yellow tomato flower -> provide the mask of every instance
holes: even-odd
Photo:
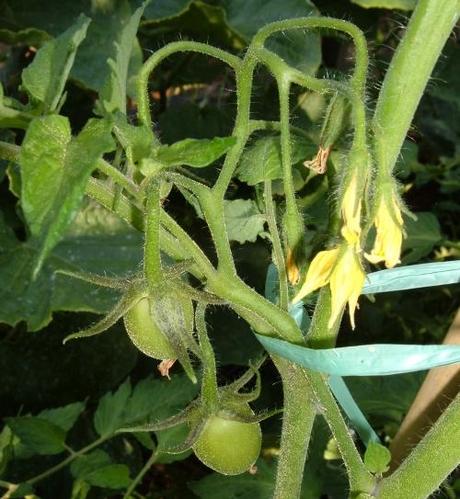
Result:
[[[357,174],[354,174],[351,180],[347,186],[341,203],[341,212],[344,223],[348,230],[353,232],[359,235],[361,232],[361,208],[362,204],[361,199],[361,193],[358,192],[358,183]]]
[[[354,330],[355,325],[354,318],[354,312],[357,306],[358,298],[364,285],[365,275],[360,262],[359,257],[354,244],[345,243],[345,246],[340,247],[330,250],[319,252],[312,261],[308,270],[305,282],[300,290],[293,300],[293,303],[297,302],[307,295],[319,288],[329,283],[331,291],[331,315],[327,326],[331,328],[348,302],[351,325]]]
[[[384,196],[382,196],[379,203],[376,216],[374,222],[377,232],[374,246],[370,254],[365,255],[368,260],[372,263],[378,263],[384,261],[387,268],[391,268],[400,262],[400,258],[403,234],[402,231],[403,221],[399,207],[395,199],[386,200]]]
[[[305,281],[301,288],[293,300],[293,303],[300,301],[304,297],[328,283],[332,271],[340,251],[339,247],[334,249],[319,252],[313,259],[308,269]]]
[[[353,246],[347,244],[347,248],[338,261],[332,273],[329,281],[331,292],[331,315],[327,326],[331,328],[341,313],[348,302],[349,314],[352,329],[355,329],[354,312],[358,305],[358,301],[365,279],[365,274],[361,265],[358,254]]]

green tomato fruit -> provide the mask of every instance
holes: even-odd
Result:
[[[147,296],[143,296],[125,315],[124,320],[125,327],[131,340],[136,347],[145,354],[155,359],[161,360],[166,359],[175,359],[177,356],[170,342],[160,329],[152,316],[150,300]]]
[[[262,435],[259,423],[248,423],[232,420],[215,415],[210,417],[206,422],[203,430],[193,448],[195,455],[208,467],[220,473],[227,475],[235,475],[240,474],[246,471],[254,464],[258,457],[261,449]]]

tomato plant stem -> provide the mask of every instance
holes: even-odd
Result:
[[[273,499],[295,499],[300,497],[303,474],[312,428],[317,412],[311,388],[300,367],[290,363],[284,359],[274,357],[273,359],[282,379],[284,398],[283,396],[284,408],[280,452]]]
[[[264,195],[267,220],[272,242],[273,259],[278,271],[279,287],[279,300],[280,308],[284,310],[288,310],[288,287],[285,263],[276,217],[276,210],[272,192],[272,180],[266,180],[264,184]]]
[[[409,497],[415,499],[423,499],[431,495],[443,481],[458,465],[460,461],[460,448],[458,444],[460,440],[460,395],[458,395],[436,422],[428,433],[396,471],[377,486],[377,498],[382,499],[397,499],[403,497]]]
[[[150,456],[143,467],[132,481],[128,488],[123,496],[123,499],[130,499],[132,496],[132,494],[143,478],[155,462],[158,456],[156,449]]]
[[[435,64],[447,39],[460,15],[460,3],[456,0],[419,0],[409,23],[405,34],[397,49],[385,76],[382,88],[379,95],[373,121],[375,152],[378,168],[390,173],[394,167],[417,107],[427,84]]]
[[[77,458],[87,453],[100,445],[105,441],[111,438],[114,435],[110,434],[109,435],[103,436],[94,441],[90,444],[75,452],[70,455],[65,459],[56,465],[26,481],[30,486],[38,482],[55,473],[69,464]]]

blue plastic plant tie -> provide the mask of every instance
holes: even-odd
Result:
[[[391,375],[424,370],[460,362],[460,345],[412,345],[378,344],[326,349],[311,349],[304,346],[292,344],[283,340],[255,334],[257,338],[267,350],[306,368],[325,373],[330,375],[329,384],[334,395],[365,444],[371,441],[379,442],[378,437],[357,405],[341,376],[366,376]],[[368,274],[362,294],[370,294],[460,283],[460,260],[445,262],[420,264],[389,269]],[[278,279],[276,267],[272,263],[267,270],[265,288],[265,296],[276,304],[278,292]],[[301,330],[305,333],[310,320],[301,302],[290,306],[289,312]]]
[[[369,423],[354,399],[342,377],[338,376],[331,376],[328,381],[332,392],[340,405],[346,414],[352,425],[355,429],[366,447],[372,442],[381,443],[378,436]]]
[[[372,294],[385,292],[396,291],[460,283],[460,260],[452,261],[418,264],[393,268],[371,273],[366,276],[366,281],[361,294]]]

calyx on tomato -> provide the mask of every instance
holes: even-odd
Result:
[[[247,471],[256,461],[260,453],[262,441],[262,435],[259,422],[279,412],[278,410],[255,415],[248,404],[260,395],[260,376],[257,370],[265,359],[261,359],[256,366],[251,368],[233,383],[218,388],[218,407],[211,407],[203,401],[201,397],[191,402],[182,412],[163,421],[125,428],[119,431],[128,432],[157,431],[184,424],[188,425],[190,429],[188,436],[183,443],[165,451],[171,453],[180,453],[192,448],[196,456],[206,465],[217,472],[228,475],[236,475]],[[256,385],[251,392],[239,392],[249,381],[256,375]]]
[[[193,335],[194,309],[192,300],[202,300],[206,302],[221,302],[212,295],[195,289],[188,285],[181,277],[187,268],[182,262],[164,271],[164,281],[152,290],[142,275],[129,279],[108,278],[104,276],[69,271],[65,274],[99,285],[123,291],[121,298],[113,308],[103,319],[86,329],[69,335],[65,338],[64,343],[72,339],[94,336],[107,330],[123,317],[127,332],[134,345],[147,355],[158,360],[178,360],[191,380],[196,384],[196,378],[190,358],[189,351],[199,357],[199,348]]]

